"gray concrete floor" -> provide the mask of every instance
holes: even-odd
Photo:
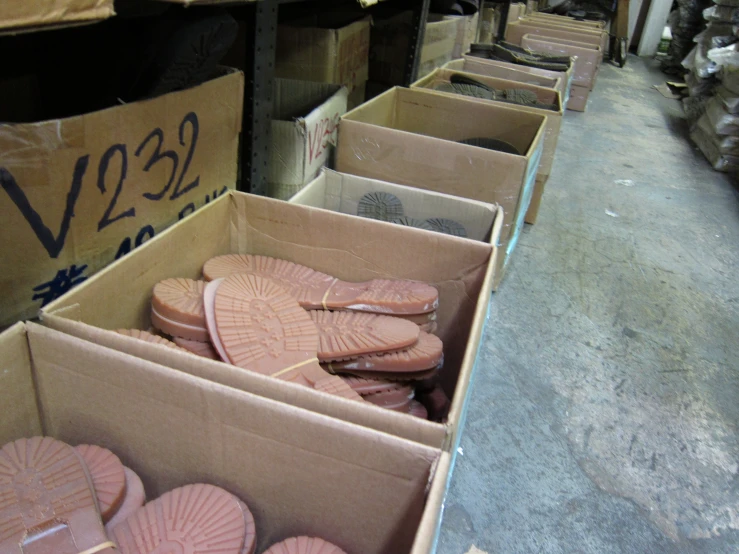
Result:
[[[663,98],[652,86],[666,80],[651,61],[631,57],[624,70],[604,64],[586,114],[567,112],[538,224],[525,229],[502,287],[493,296],[456,467],[446,501],[438,554],[543,552],[556,553],[739,552],[739,250],[739,200],[726,175],[713,172],[686,136],[686,125],[679,102]]]

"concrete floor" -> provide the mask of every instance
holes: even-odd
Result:
[[[631,57],[623,70],[604,64],[585,114],[567,112],[538,223],[524,231],[501,289],[493,296],[456,467],[446,501],[438,554],[543,552],[558,553],[739,552],[739,198],[726,176],[711,170],[700,153],[685,137],[687,130],[679,102],[663,98],[652,86],[666,80],[651,61]]]

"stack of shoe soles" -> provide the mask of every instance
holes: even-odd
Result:
[[[450,78],[450,82],[443,82],[435,85],[435,90],[454,93],[479,98],[498,101],[551,110],[557,110],[556,105],[539,102],[535,92],[524,89],[494,89],[476,80],[457,74],[453,74]]]
[[[255,255],[223,255],[208,260],[203,267],[204,280],[173,278],[159,282],[154,286],[151,307],[151,322],[156,329],[172,337],[172,341],[143,330],[118,330],[123,334],[189,352],[352,400],[365,401],[393,410],[425,417],[427,413],[414,398],[414,385],[422,384],[423,394],[428,393],[443,363],[443,343],[435,334],[438,291],[432,286],[418,281],[381,279],[358,283],[350,283],[285,260]],[[442,419],[446,415],[431,404],[432,412]]]
[[[496,44],[472,44],[470,48],[470,55],[479,57],[542,69],[561,72],[565,72],[570,68],[571,59],[566,56],[553,56],[548,54],[531,51],[504,41]]]
[[[175,489],[147,503],[142,482],[134,472],[124,466],[114,453],[104,448],[90,445],[72,446],[49,437],[32,437],[5,444],[0,450],[0,553],[113,554],[160,554],[166,552],[196,554],[254,554],[256,550],[256,530],[254,517],[245,503],[225,490],[209,484],[193,484]],[[296,537],[271,546],[264,554],[345,554],[342,550],[318,538]]]
[[[391,193],[377,191],[367,193],[358,201],[357,216],[429,230],[460,237],[467,237],[467,231],[463,225],[453,220],[445,218],[432,218],[421,220],[405,216],[401,200]]]

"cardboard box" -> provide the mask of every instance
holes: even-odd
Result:
[[[546,70],[505,62],[479,58],[472,56],[466,55],[462,58],[467,62],[481,63],[487,66],[493,66],[513,69],[533,75],[545,77],[552,79],[562,79],[559,90],[562,98],[563,105],[567,108],[573,79],[573,68],[571,64],[569,69],[565,72],[559,72]],[[475,70],[471,72],[483,74],[487,74],[492,72],[492,70],[486,70],[486,73],[482,73],[482,66],[477,66]],[[493,76],[505,77],[504,76],[496,74],[490,74]],[[518,81],[518,78],[513,79]]]
[[[224,488],[244,501],[254,516],[259,552],[287,537],[304,534],[323,537],[349,552],[373,554],[399,553],[430,554],[434,542],[450,465],[450,455],[435,449],[270,400],[133,357],[33,324],[17,324],[0,336],[0,356],[3,379],[0,396],[4,416],[0,421],[0,445],[21,438],[44,434],[72,444],[97,444],[113,451],[142,478],[149,500],[182,485],[203,482]]]
[[[352,14],[327,12],[313,17],[279,25],[277,32],[277,44],[275,58],[275,77],[338,84],[346,86],[350,94],[367,81],[369,73],[369,51],[371,18],[368,16],[358,19]]]
[[[3,0],[0,9],[0,34],[8,34],[32,30],[39,27],[50,28],[56,28],[87,23],[104,20],[115,15],[114,0]]]
[[[0,283],[0,327],[36,315],[40,307],[177,221],[235,185],[237,170],[237,155],[242,118],[244,78],[242,73],[229,69],[224,75],[187,90],[69,118],[24,124],[0,124],[0,179],[4,191],[0,195],[0,213],[4,226],[0,256],[4,269]]]
[[[367,178],[337,172],[326,169],[312,182],[290,199],[291,203],[323,209],[356,216],[359,202],[364,195],[371,192],[384,192],[394,194],[402,203],[405,215],[422,221],[431,218],[447,218],[459,222],[467,232],[467,238],[490,243],[496,250],[503,219],[502,210],[498,206],[449,195]]]
[[[547,77],[533,74],[517,69],[515,64],[498,65],[489,60],[478,58],[471,56],[467,56],[463,59],[454,60],[444,65],[441,69],[470,73],[502,79],[553,89],[559,92],[561,98],[564,98],[565,88],[565,80],[560,77]]]
[[[573,84],[580,86],[588,86],[592,91],[596,77],[602,59],[602,55],[599,47],[595,45],[582,47],[552,42],[545,36],[527,34],[523,36],[521,43],[522,47],[540,52],[570,56],[574,61]]]
[[[284,79],[274,79],[273,116],[271,127],[271,149],[268,188],[268,196],[287,200],[313,179],[332,156],[336,143],[339,119],[347,110],[347,89],[339,85]]]
[[[526,12],[526,3],[510,3],[508,12],[507,23],[512,23],[525,16]]]
[[[174,226],[43,310],[41,319],[47,325],[99,344],[132,354],[219,383],[435,447],[453,452],[486,316],[491,291],[496,250],[488,244],[291,204],[254,195],[232,192]],[[200,278],[203,263],[212,257],[229,253],[251,253],[271,256],[296,262],[345,280],[359,282],[374,278],[407,278],[429,282],[439,289],[440,302],[437,312],[437,335],[445,342],[445,366],[439,380],[453,403],[445,425],[338,397],[211,360],[154,345],[109,331],[121,328],[149,329],[151,292],[156,282],[173,277]]]
[[[519,45],[523,36],[527,34],[533,34],[575,40],[592,44],[600,45],[603,52],[607,51],[608,43],[608,34],[606,31],[577,28],[544,23],[538,21],[522,20],[506,26],[506,41]]]
[[[569,25],[579,26],[589,28],[603,29],[606,25],[606,21],[592,21],[586,20],[580,21],[572,17],[555,14],[544,13],[540,12],[532,12],[527,15],[527,19],[539,19],[545,22],[558,23],[563,23]]]
[[[477,41],[477,34],[479,18],[479,13],[472,15],[459,16],[453,15],[443,16],[447,19],[452,20],[457,22],[457,36],[455,42],[455,46],[452,54],[453,58],[459,58],[470,50],[470,45]]]
[[[396,87],[345,115],[340,124],[336,169],[343,172],[383,180],[500,205],[504,212],[504,226],[500,236],[504,253],[499,262],[498,282],[517,241],[531,197],[542,151],[546,117],[540,115],[522,112],[514,108],[466,97],[444,95],[420,89],[405,89]],[[479,137],[495,138],[507,141],[526,154],[521,156],[461,144],[455,141]]]
[[[535,35],[529,38],[536,40],[541,39],[553,44],[566,45],[585,49],[586,50],[592,50],[596,52],[596,57],[592,61],[598,65],[591,82],[591,89],[593,88],[597,79],[599,69],[602,63],[604,54],[599,45],[580,42],[574,40],[552,37],[540,37]],[[592,57],[588,53],[588,58]]]
[[[436,14],[429,14],[425,30],[424,39],[417,75],[419,77],[424,76],[453,59],[458,35],[460,28],[460,23],[458,19]]]
[[[461,75],[475,80],[495,90],[522,89],[534,92],[540,102],[554,105],[557,110],[551,110],[502,102],[491,101],[498,105],[508,106],[524,112],[537,114],[546,117],[546,122],[542,156],[537,173],[537,177],[545,177],[549,176],[555,156],[557,142],[561,126],[563,111],[559,92],[553,89],[502,79],[446,69],[437,69],[431,74],[413,84],[410,88],[421,88],[433,91],[440,84],[448,84],[452,75]],[[441,94],[454,95],[454,93],[434,91]]]

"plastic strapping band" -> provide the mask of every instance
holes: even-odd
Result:
[[[82,551],[77,554],[94,554],[108,548],[116,549],[117,547],[115,543],[111,541],[108,541],[83,551]]]
[[[327,300],[330,292],[332,288],[338,280],[336,277],[326,291],[322,299],[321,304],[324,310],[328,310],[326,303]]]
[[[284,374],[303,366],[308,365],[312,363],[317,363],[320,361],[316,358],[312,358],[299,363],[298,363],[278,371],[270,375],[273,377],[277,377]]]

